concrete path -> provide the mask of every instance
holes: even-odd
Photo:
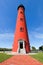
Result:
[[[43,65],[43,64],[33,58],[28,55],[16,55],[12,57],[5,61],[1,63],[0,64],[1,65]]]

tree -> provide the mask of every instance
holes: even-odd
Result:
[[[12,51],[12,49],[4,48],[0,48],[0,51]]]
[[[39,50],[43,51],[43,45],[39,47]]]
[[[33,45],[32,47],[32,51],[36,51],[36,49]]]

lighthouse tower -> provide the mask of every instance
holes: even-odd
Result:
[[[23,5],[19,5],[18,8],[18,14],[17,18],[15,31],[14,38],[13,48],[12,51],[18,53],[25,53],[23,54],[30,52],[30,45],[28,35],[26,23],[25,14],[25,7]]]

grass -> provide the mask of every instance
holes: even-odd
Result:
[[[32,57],[43,63],[43,53],[38,53],[34,55],[31,55]],[[12,57],[12,55],[8,55],[4,53],[0,53],[0,63],[11,57]]]
[[[31,55],[32,57],[36,59],[42,63],[43,63],[43,52],[39,53],[38,53],[34,55]]]
[[[0,63],[11,57],[13,55],[8,55],[4,53],[0,53]]]

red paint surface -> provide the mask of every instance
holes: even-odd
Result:
[[[1,63],[0,64],[1,65],[43,65],[43,64],[33,58],[28,55],[16,55],[7,60]]]
[[[22,7],[21,6],[18,10],[18,14],[17,18],[15,31],[14,38],[13,49],[12,50],[13,52],[17,52],[18,46],[18,40],[23,39],[21,40],[25,40],[26,44],[25,45],[26,52],[30,52],[30,45],[28,35],[26,23],[25,17],[24,8]],[[23,29],[23,32],[20,31],[20,27],[24,28]],[[20,18],[23,18],[23,20],[20,20]],[[20,13],[21,12],[23,13]]]

